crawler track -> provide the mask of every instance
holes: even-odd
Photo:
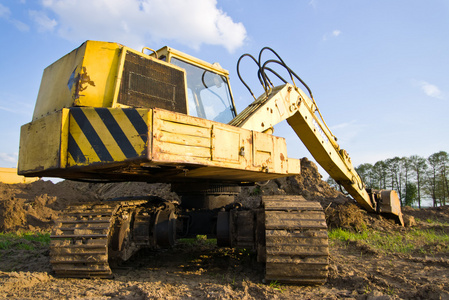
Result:
[[[264,196],[263,200],[265,208],[265,221],[266,269],[265,280],[301,284],[321,284],[325,283],[328,273],[329,254],[327,229],[324,212],[319,202],[307,201],[301,196]]]
[[[89,278],[94,277],[107,278],[113,276],[108,261],[108,239],[114,220],[114,216],[121,205],[113,204],[87,204],[68,207],[62,219],[58,220],[51,236],[50,254],[52,267],[56,275],[62,277],[74,277]]]

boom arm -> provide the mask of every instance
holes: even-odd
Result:
[[[337,183],[341,184],[356,201],[365,209],[370,212],[386,213],[395,216],[398,222],[403,224],[399,198],[395,191],[368,191],[360,177],[355,170],[346,151],[340,148],[334,137],[316,114],[317,108],[314,102],[300,89],[286,82],[286,84],[273,88],[270,93],[261,96],[237,116],[230,124],[236,126],[257,131],[265,132],[281,121],[286,120],[316,160]]]

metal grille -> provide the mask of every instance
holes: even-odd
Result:
[[[187,114],[187,107],[184,72],[145,58],[137,54],[127,51],[125,59],[124,67],[118,100],[118,103],[134,107],[151,108],[160,108],[182,113]]]

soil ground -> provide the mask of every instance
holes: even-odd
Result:
[[[19,240],[28,247],[0,247],[0,299],[180,299],[191,298],[232,299],[449,299],[449,245],[444,244],[426,245],[429,249],[416,249],[408,253],[387,253],[368,246],[361,242],[344,242],[332,240],[330,246],[330,261],[328,282],[321,286],[299,286],[280,284],[276,282],[263,283],[263,266],[256,262],[256,256],[251,251],[217,247],[209,241],[199,238],[193,241],[181,241],[173,249],[162,251],[142,251],[121,266],[113,269],[114,279],[74,279],[56,278],[51,270],[48,246],[33,241]],[[70,203],[106,199],[120,196],[155,195],[174,200],[178,199],[167,184],[122,183],[118,184],[94,184],[66,181],[55,184],[48,181],[40,181],[29,184],[0,185],[0,232],[4,233],[21,231],[48,232],[63,209]],[[360,209],[348,198],[333,189],[323,182],[314,164],[303,158],[302,163],[302,175],[272,181],[263,186],[245,187],[237,199],[245,205],[254,206],[259,204],[261,195],[274,194],[302,194],[306,199],[320,201],[325,211],[329,228],[346,228],[356,232],[367,228],[388,234],[399,233],[404,235],[414,229],[427,229],[449,235],[449,207],[418,209],[404,208],[403,213],[408,226],[401,227],[377,215],[371,215]]]

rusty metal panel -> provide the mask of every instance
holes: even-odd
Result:
[[[253,166],[258,168],[260,170],[266,172],[271,172],[274,168],[274,148],[273,137],[272,135],[264,134],[259,132],[253,131]]]
[[[273,170],[271,171],[278,173],[287,173],[288,168],[287,147],[285,139],[279,137],[273,136],[272,136],[274,148],[273,161]]]
[[[230,127],[226,127],[214,124],[212,127],[212,160],[216,161],[220,161],[234,163],[240,163],[240,157],[243,156],[243,151],[241,151],[241,131]]]
[[[285,139],[228,125],[158,109],[154,109],[153,141],[152,156],[151,160],[155,163],[171,164],[175,163],[192,164],[224,168],[220,171],[227,179],[232,172],[228,172],[224,169],[238,169],[269,173],[287,174],[288,168],[287,150]],[[211,176],[217,175],[217,169],[211,170]],[[291,171],[300,170],[296,166]]]
[[[176,162],[185,163],[199,163],[206,164],[211,161],[211,129],[212,125],[210,121],[185,115],[158,109],[153,110],[153,132],[152,159],[159,162],[172,163]]]
[[[300,174],[301,167],[300,164],[300,159],[292,158],[288,158],[287,163],[287,173],[290,174]]]
[[[30,174],[41,171],[61,168],[65,166],[65,153],[60,153],[66,149],[67,137],[66,127],[68,110],[64,109],[24,125],[21,128],[19,155],[18,172],[22,175]]]
[[[286,158],[286,148],[284,139],[261,133],[161,109],[152,109],[74,107],[34,121],[22,127],[19,167],[22,174],[29,176],[56,176],[66,178],[95,178],[159,182],[164,181],[179,181],[196,179],[217,180],[224,180],[232,182],[246,182],[261,181],[285,176],[295,170],[299,171],[299,160],[293,160],[292,168]]]

